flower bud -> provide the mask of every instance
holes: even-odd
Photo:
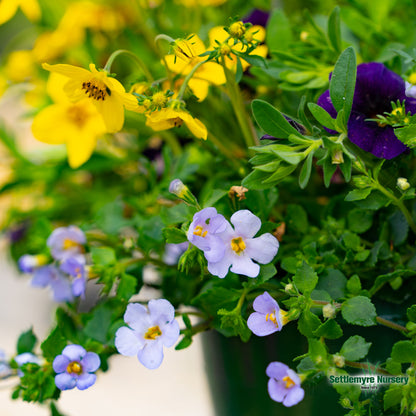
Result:
[[[324,319],[325,318],[330,319],[334,318],[336,313],[336,309],[333,305],[329,304],[328,304],[324,306],[323,306],[322,310]]]
[[[344,356],[343,356],[339,354],[335,354],[334,356],[333,354],[333,359],[334,363],[337,367],[341,368],[345,366],[345,360]]]
[[[170,184],[169,188],[169,192],[175,195],[182,200],[190,205],[194,206],[198,206],[197,200],[196,199],[187,186],[179,179],[174,179]]]
[[[21,256],[18,261],[18,265],[20,270],[24,273],[30,273],[34,272],[35,269],[42,266],[46,264],[48,259],[46,256],[42,254],[38,255],[30,255],[26,254],[26,255]]]
[[[407,179],[402,177],[399,177],[397,180],[397,186],[400,190],[405,191],[410,188],[410,185]]]
[[[238,21],[231,24],[229,28],[229,33],[231,37],[235,38],[239,38],[243,37],[246,31],[246,28],[243,22],[242,21]]]
[[[340,164],[344,163],[343,151],[341,149],[337,149],[332,155],[332,164]]]

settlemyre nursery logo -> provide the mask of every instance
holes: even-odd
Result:
[[[330,384],[359,385],[362,391],[376,391],[380,386],[385,385],[397,384],[398,385],[407,385],[409,380],[408,376],[397,376],[386,374],[379,374],[385,370],[379,369],[378,364],[372,365],[368,363],[367,366],[367,373],[363,373],[351,375],[331,375],[327,378]]]

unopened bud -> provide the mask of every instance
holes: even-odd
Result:
[[[284,289],[286,293],[291,294],[289,293],[293,292],[294,288],[292,283],[288,283],[287,285],[286,283],[285,289]]]
[[[342,407],[347,409],[351,409],[353,408],[352,405],[351,401],[346,397],[342,397],[340,401],[340,403]]]
[[[238,21],[231,24],[229,28],[229,33],[231,37],[236,38],[240,38],[245,35],[246,29],[244,24],[242,21]]]
[[[339,354],[335,354],[334,356],[333,354],[333,359],[334,363],[337,367],[341,368],[345,366],[345,357]]]
[[[175,195],[182,200],[190,205],[198,207],[198,203],[195,197],[186,185],[179,179],[174,179],[170,184],[169,188],[169,192]]]
[[[400,190],[405,191],[410,188],[410,185],[407,179],[402,177],[399,177],[397,180],[397,186]]]
[[[344,163],[343,151],[341,149],[337,149],[332,155],[332,164],[340,164]]]
[[[36,255],[30,255],[26,254],[26,255],[21,256],[18,261],[18,265],[20,270],[24,273],[30,273],[34,272],[35,269],[42,266],[46,264],[48,260],[47,256],[43,255],[44,254]]]
[[[333,319],[336,313],[336,309],[333,305],[329,304],[326,304],[328,305],[323,306],[322,310],[323,314],[323,317],[327,319]]]

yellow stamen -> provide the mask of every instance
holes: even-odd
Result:
[[[154,94],[153,93],[152,99],[153,103],[157,106],[160,107],[164,107],[166,104],[167,103],[167,99],[166,95],[162,92],[158,92]]]
[[[231,240],[231,247],[233,251],[237,254],[239,254],[245,250],[246,246],[246,245],[242,238],[240,237],[239,237]]]
[[[392,115],[399,115],[403,113],[403,111],[401,107],[400,107],[393,109],[391,112]]]
[[[408,82],[412,84],[416,84],[416,72],[415,72],[411,74],[410,74],[408,78]]]
[[[282,380],[286,383],[286,389],[290,389],[292,387],[296,384],[289,376],[284,376]]]
[[[205,237],[206,237],[207,233],[207,230],[204,230],[202,226],[197,226],[194,231],[193,234],[198,236]]]
[[[277,326],[275,327],[279,327],[279,323],[277,321],[276,317],[274,313],[271,313],[266,315],[266,321],[270,320],[272,322]]]
[[[104,101],[107,95],[111,97],[111,92],[109,88],[102,82],[95,79],[92,79],[92,80],[85,82],[82,83],[82,88],[88,96],[90,98],[92,98],[98,101],[103,100]]]
[[[153,327],[149,328],[147,332],[145,333],[144,338],[148,340],[153,340],[162,335],[162,333],[158,325]]]
[[[66,372],[70,374],[76,374],[78,375],[82,373],[82,367],[80,363],[76,361],[73,361],[69,363],[67,367]]]
[[[79,246],[79,244],[78,243],[74,241],[69,239],[65,239],[63,243],[63,249],[66,250]]]

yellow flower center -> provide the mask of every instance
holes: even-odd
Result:
[[[82,373],[82,367],[80,363],[76,361],[73,361],[69,363],[67,367],[66,372],[70,374],[76,374],[78,375]]]
[[[412,84],[416,84],[416,72],[415,72],[411,74],[410,74],[408,78],[408,82]]]
[[[231,247],[233,251],[237,254],[239,254],[245,250],[246,246],[246,245],[242,238],[240,237],[239,237],[231,240]]]
[[[162,335],[162,333],[158,325],[153,327],[149,328],[147,332],[145,333],[144,338],[147,340],[153,340]]]
[[[246,29],[243,22],[241,21],[231,24],[231,25],[229,28],[229,33],[231,37],[236,38],[240,38],[245,34],[246,30]]]
[[[279,323],[277,321],[276,317],[274,313],[271,313],[266,315],[266,321],[270,321],[269,320],[275,324],[277,328],[278,326],[279,328]]]
[[[231,48],[230,46],[226,44],[222,44],[220,47],[220,53],[222,56],[226,56],[230,54],[231,52]]]
[[[82,83],[82,88],[88,96],[90,98],[92,98],[98,101],[103,100],[104,101],[107,95],[111,97],[111,91],[103,82],[96,79],[91,79],[93,80],[87,81]]]
[[[163,107],[165,106],[167,102],[167,98],[163,92],[158,92],[154,94],[153,93],[152,99],[153,103],[157,106],[159,107]]]
[[[71,122],[80,128],[82,128],[85,124],[88,118],[88,114],[85,110],[85,108],[79,107],[81,106],[75,104],[67,109],[67,116]]]
[[[183,124],[183,120],[179,117],[175,117],[177,118],[172,118],[171,121],[173,123],[174,127],[179,127]]]
[[[296,384],[289,376],[284,376],[282,380],[284,381],[286,385],[285,386],[286,389],[290,389],[292,387]]]
[[[78,243],[74,241],[69,239],[65,239],[63,243],[63,249],[66,250],[79,246],[79,244]]]
[[[208,232],[207,230],[203,230],[205,229],[201,226],[197,226],[194,231],[193,234],[198,236],[205,237],[206,237],[206,236]]]
[[[401,107],[400,107],[393,109],[391,112],[392,115],[399,115],[403,113],[403,111]]]

